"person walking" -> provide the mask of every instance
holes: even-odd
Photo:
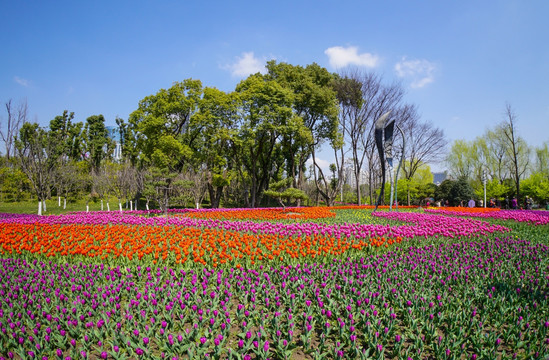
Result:
[[[468,203],[468,207],[470,208],[474,208],[476,204],[475,205],[475,201],[474,199],[470,199]]]
[[[511,201],[511,208],[516,210],[517,209],[518,203],[516,197],[512,197],[514,198]]]
[[[532,208],[533,202],[532,198],[531,198],[528,196],[526,196],[525,201],[525,209],[531,210]]]

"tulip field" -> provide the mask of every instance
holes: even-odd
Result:
[[[460,359],[549,359],[549,211],[449,208],[400,208],[396,211],[382,208],[374,213],[371,207],[343,206],[257,209],[173,210],[167,216],[153,211],[97,212],[43,216],[0,213],[0,359]]]

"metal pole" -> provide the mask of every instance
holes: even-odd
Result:
[[[395,197],[395,209],[398,209],[397,189],[398,187],[398,175],[404,158],[405,150],[405,139],[404,134],[402,130],[398,125],[399,124],[395,124],[396,128],[398,129],[401,134],[402,138],[402,151],[401,155],[395,176],[395,187],[394,191]]]
[[[389,180],[391,185],[390,186],[390,203],[389,210],[392,211],[393,201],[394,182],[394,179],[393,174],[394,170],[392,166],[389,166]]]
[[[483,177],[484,193],[484,208],[486,208],[486,200],[487,202],[486,195],[486,189],[487,177],[486,170],[483,170]]]

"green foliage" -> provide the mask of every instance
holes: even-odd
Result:
[[[103,115],[94,115],[87,118],[84,130],[85,149],[88,154],[92,169],[98,170],[102,160],[112,154],[113,146],[112,142],[108,136],[108,133],[105,124],[105,120]]]
[[[534,168],[535,172],[544,174],[547,177],[549,177],[549,143],[545,142],[540,148],[535,148],[535,166]]]
[[[522,181],[522,194],[532,197],[536,201],[541,204],[545,204],[549,203],[549,177],[542,173],[537,172],[533,174],[528,178]]]
[[[199,107],[200,99],[203,93],[202,83],[198,80],[187,79],[182,82],[176,82],[168,89],[161,89],[156,94],[148,96],[139,102],[139,107],[130,116],[128,126],[124,128],[125,134],[132,134],[127,140],[131,140],[140,150],[142,163],[149,168],[148,174],[145,179],[145,192],[154,196],[162,209],[166,211],[169,204],[169,198],[174,185],[173,181],[181,171],[184,165],[193,158],[193,143],[195,139],[192,135],[190,127]]]
[[[454,185],[455,181],[449,179],[445,179],[435,190],[435,192],[434,196],[436,200],[443,200],[445,201],[449,199],[451,190]]]
[[[486,194],[488,200],[492,198],[497,199],[502,199],[512,191],[512,187],[511,187],[505,182],[501,183],[498,179],[494,178],[486,181]],[[484,186],[482,181],[475,181],[473,186],[475,194],[478,198],[484,198]]]
[[[201,171],[206,177],[207,187],[210,197],[211,206],[216,209],[219,205],[221,197],[225,187],[229,185],[233,174],[232,170],[238,161],[238,155],[234,150],[233,144],[237,135],[236,125],[238,121],[238,113],[240,101],[237,93],[226,93],[215,88],[205,87],[203,96],[199,103],[199,111],[192,119],[190,127],[190,135],[193,139],[192,144],[193,155],[190,166],[196,171]]]
[[[436,185],[433,184],[433,175],[430,168],[427,164],[420,164],[411,179],[401,178],[398,181],[397,192],[398,190],[397,199],[399,203],[407,203],[409,198],[410,204],[418,204],[426,198],[435,196]],[[389,205],[390,193],[390,187],[386,187],[385,192],[385,203]]]
[[[283,159],[280,155],[282,150],[280,141],[282,137],[291,133],[291,129],[302,125],[302,119],[295,117],[291,107],[293,99],[293,93],[288,89],[260,74],[255,74],[240,82],[236,89],[242,102],[241,107],[242,122],[238,134],[233,143],[240,162],[249,176],[249,183],[243,183],[249,190],[248,204],[252,207],[259,206],[264,191],[268,186],[272,176],[283,166]],[[242,181],[246,180],[241,176]]]
[[[20,168],[13,166],[0,166],[0,191],[2,195],[2,201],[16,202],[21,201],[25,197],[28,192],[30,184],[28,179],[24,172]]]
[[[336,143],[338,139],[338,110],[336,94],[333,88],[334,75],[330,73],[324,68],[314,63],[305,67],[271,61],[267,65],[268,72],[267,77],[270,81],[274,81],[291,92],[291,103],[289,104],[294,116],[289,118],[286,129],[281,135],[281,154],[287,176],[293,179],[293,187],[302,188],[305,178],[306,162],[311,156],[313,151],[319,148],[320,144],[324,142]]]
[[[224,187],[229,185],[231,180],[230,177],[227,177],[219,174],[215,174],[212,178],[212,185],[216,187]]]
[[[289,186],[293,180],[291,178],[287,178],[270,184],[270,189],[264,191],[264,195],[271,197],[279,201],[284,210],[287,205],[285,204],[298,200],[306,201],[308,198],[304,191]]]
[[[475,197],[473,189],[469,182],[465,177],[461,177],[456,181],[454,182],[452,187],[450,190],[448,199],[450,203],[450,205],[455,206],[460,205],[461,202],[468,203],[466,202]]]
[[[147,96],[139,102],[139,108],[130,114],[129,125],[135,137],[136,145],[141,151],[143,160],[153,166],[170,169],[170,171],[179,171],[185,162],[193,155],[190,148],[191,142],[187,135],[190,122],[198,107],[198,102],[202,93],[201,81],[189,79],[182,82],[176,82],[169,90],[161,89],[154,95]]]
[[[475,148],[473,144],[464,140],[456,140],[452,145],[449,153],[446,158],[446,163],[450,171],[454,176],[459,178],[462,177],[468,178],[472,175],[473,171],[473,167],[475,162]]]

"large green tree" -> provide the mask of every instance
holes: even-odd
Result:
[[[156,175],[149,178],[156,190],[163,192],[163,199],[160,203],[162,210],[167,211],[170,195],[173,190],[173,182],[182,169],[184,165],[193,155],[192,146],[200,133],[195,131],[189,131],[192,119],[197,113],[201,96],[203,91],[201,81],[188,79],[181,82],[176,82],[168,89],[161,89],[156,94],[148,96],[139,102],[138,109],[130,114],[129,123],[129,131],[132,135],[132,139],[141,152],[141,162],[142,166],[154,168],[149,172]]]
[[[265,76],[260,74],[255,74],[240,82],[236,89],[241,101],[241,117],[238,136],[232,141],[239,156],[239,161],[242,166],[239,173],[247,194],[245,192],[246,205],[250,207],[256,207],[260,205],[263,195],[263,191],[267,189],[272,176],[278,172],[280,167],[284,166],[284,162],[281,156],[281,139],[295,129],[303,126],[303,119],[295,114],[292,109],[293,99],[293,92]]]
[[[286,163],[285,169],[289,178],[293,179],[292,187],[300,189],[305,179],[306,163],[311,157],[313,152],[318,151],[320,145],[335,138],[337,134],[337,119],[338,111],[336,93],[333,87],[334,75],[330,73],[324,68],[315,63],[303,67],[271,61],[267,63],[268,78],[275,80],[285,88],[289,89],[293,94],[291,107],[295,115],[303,120],[303,122],[293,122],[292,127],[283,135],[281,140],[283,153]]]
[[[88,161],[89,161],[91,170],[94,172],[98,171],[103,160],[111,156],[113,149],[113,143],[108,134],[105,124],[105,120],[103,115],[92,115],[86,119],[86,123],[84,129],[84,135],[85,147]]]
[[[206,87],[199,105],[199,112],[193,117],[191,124],[194,140],[192,144],[193,158],[191,164],[193,174],[203,173],[206,177],[206,184],[209,195],[211,208],[219,207],[224,190],[234,176],[236,163],[235,159],[238,155],[234,150],[233,143],[237,135],[237,124],[239,112],[239,97],[237,93],[227,93],[217,89]]]
[[[62,115],[59,115],[50,121],[49,128],[50,137],[57,139],[56,150],[58,162],[56,166],[55,185],[56,190],[59,201],[59,207],[61,204],[61,197],[64,197],[64,207],[66,207],[67,198],[89,183],[90,176],[88,164],[81,164],[85,151],[85,137],[82,131],[83,125],[81,122],[73,123],[75,113],[65,110]]]

